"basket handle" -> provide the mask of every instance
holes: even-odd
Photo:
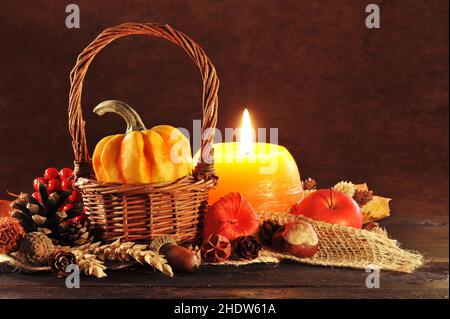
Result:
[[[202,106],[203,114],[201,131],[202,135],[201,144],[201,156],[193,174],[200,178],[208,179],[215,176],[214,168],[212,143],[217,122],[219,80],[213,65],[201,47],[191,39],[182,33],[173,29],[168,25],[149,23],[125,23],[120,25],[105,29],[99,36],[84,49],[78,57],[76,64],[70,74],[71,86],[69,96],[69,129],[71,136],[75,159],[75,175],[79,177],[90,177],[93,172],[86,140],[85,125],[82,114],[81,99],[84,79],[90,64],[99,52],[110,43],[117,39],[130,35],[147,35],[160,37],[180,46],[191,58],[200,70],[203,82]]]

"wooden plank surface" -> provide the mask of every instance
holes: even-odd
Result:
[[[34,274],[4,273],[0,275],[0,298],[7,298],[445,298],[449,298],[448,233],[448,216],[416,217],[412,220],[402,217],[391,217],[384,223],[393,237],[399,240],[404,248],[417,250],[424,254],[428,263],[415,274],[405,274],[381,271],[380,288],[368,289],[365,285],[367,273],[361,270],[343,269],[336,269],[325,267],[314,267],[287,262],[279,264],[264,264],[239,267],[227,266],[207,266],[192,274],[177,274],[174,278],[170,279],[161,274],[140,268],[130,271],[110,271],[105,279],[82,277],[80,289],[66,289],[64,279],[57,279],[48,274]]]

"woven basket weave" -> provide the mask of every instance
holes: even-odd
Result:
[[[214,172],[212,143],[217,120],[219,81],[214,67],[200,46],[185,35],[167,25],[153,24],[125,23],[105,30],[91,43],[83,51],[78,57],[77,62],[70,75],[71,85],[69,100],[69,128],[73,142],[76,185],[80,190],[91,221],[91,225],[96,232],[99,239],[108,242],[120,237],[132,241],[147,241],[158,235],[171,235],[180,243],[193,242],[197,240],[201,231],[209,189],[215,186],[217,179]],[[147,35],[163,38],[179,46],[188,54],[199,69],[203,80],[201,161],[196,165],[193,174],[172,182],[157,184],[119,184],[98,182],[93,175],[91,161],[86,142],[85,126],[81,106],[81,98],[84,78],[90,64],[98,53],[112,41],[129,35]]]

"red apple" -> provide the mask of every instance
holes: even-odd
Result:
[[[363,218],[360,207],[351,197],[344,193],[331,189],[322,189],[314,192],[293,207],[290,212],[296,215],[302,215],[312,219],[345,226],[348,226],[360,229],[362,228]]]
[[[317,234],[311,224],[302,221],[300,222],[292,222],[282,226],[275,232],[272,241],[272,248],[282,252],[286,252],[299,258],[312,257],[317,252],[319,240]]]

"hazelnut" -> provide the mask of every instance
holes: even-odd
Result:
[[[318,251],[318,236],[311,224],[304,222],[291,222],[279,228],[275,233],[272,240],[272,247],[281,252],[285,252],[300,258],[311,257]]]

